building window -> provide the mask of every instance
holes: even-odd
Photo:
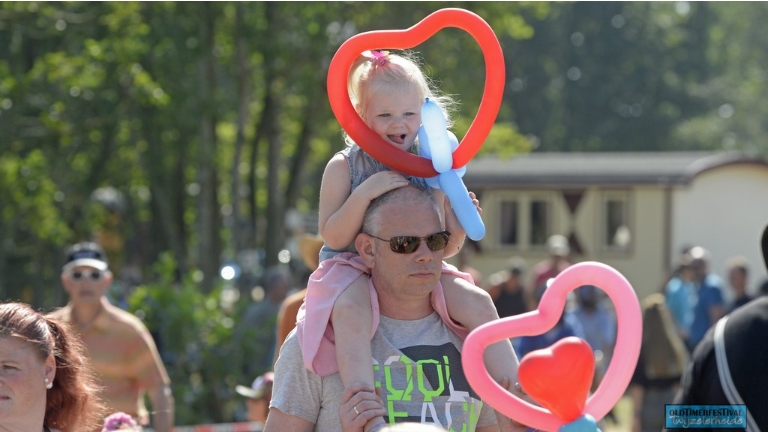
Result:
[[[629,249],[632,238],[629,221],[629,199],[625,196],[607,196],[604,201],[603,208],[604,231],[603,245],[609,249],[625,251]]]
[[[519,219],[519,205],[517,201],[501,201],[500,206],[500,243],[503,245],[518,245],[519,241],[518,233]]]
[[[550,234],[550,206],[548,201],[535,199],[530,201],[530,244],[534,246],[541,246],[545,245]]]

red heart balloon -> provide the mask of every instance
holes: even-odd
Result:
[[[366,50],[385,49],[410,49],[422,43],[442,28],[455,27],[466,31],[478,42],[484,55],[486,74],[483,97],[476,117],[457,149],[453,153],[453,169],[460,168],[466,165],[477,152],[492,128],[502,101],[505,79],[505,68],[502,49],[493,31],[481,17],[467,10],[449,8],[436,11],[409,29],[365,32],[352,37],[343,43],[334,56],[329,67],[327,83],[330,104],[335,116],[348,135],[362,148],[373,157],[394,170],[419,177],[434,177],[438,174],[429,160],[398,149],[387,143],[366,125],[352,106],[347,89],[348,74],[355,59]]]
[[[590,345],[585,341],[577,337],[565,337],[548,348],[530,352],[521,360],[518,371],[518,379],[524,391],[542,406],[548,409],[556,416],[566,422],[570,422],[576,419],[583,413],[587,398],[594,374],[594,356]]]

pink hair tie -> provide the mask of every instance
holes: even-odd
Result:
[[[371,62],[379,66],[383,66],[389,63],[389,51],[381,50],[372,50],[365,53],[364,55],[369,58]]]
[[[121,412],[117,412],[112,414],[105,419],[104,426],[101,432],[106,432],[122,430],[138,430],[138,423],[129,415],[125,413]]]

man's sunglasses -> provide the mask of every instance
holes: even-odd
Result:
[[[384,239],[370,234],[366,234],[378,240],[389,242],[392,251],[399,254],[409,254],[415,252],[419,247],[422,240],[426,240],[427,247],[432,251],[437,251],[446,248],[450,237],[450,232],[446,231],[442,231],[425,237],[409,236],[396,236],[389,239]]]
[[[82,271],[76,270],[69,273],[70,278],[76,281],[79,281],[83,279],[89,278],[94,281],[97,281],[101,279],[103,275],[103,272],[97,270],[89,271]]]

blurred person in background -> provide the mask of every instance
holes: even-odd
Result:
[[[524,336],[520,338],[516,351],[520,359],[530,352],[535,350],[547,348],[561,339],[571,336],[575,336],[586,340],[583,329],[580,323],[573,313],[566,309],[561,316],[557,324],[551,329],[545,333],[533,336]],[[547,288],[536,289],[533,308],[537,308],[540,301],[544,293]]]
[[[616,319],[612,311],[607,308],[604,302],[604,294],[600,289],[592,285],[586,285],[575,289],[576,299],[576,306],[572,313],[581,325],[585,339],[590,345],[595,355],[595,375],[592,387],[592,391],[596,390],[610,362],[616,340]]]
[[[525,264],[522,259],[516,257],[509,260],[507,264],[507,269],[493,274],[489,278],[490,285],[487,290],[491,296],[500,318],[503,318],[523,313],[528,311],[528,303],[525,297],[525,291],[523,283],[523,277]]]
[[[236,392],[241,395],[247,398],[246,402],[247,410],[247,420],[250,422],[255,422],[259,423],[263,426],[265,424],[269,410],[269,404],[271,400],[274,377],[273,372],[268,372],[255,379],[250,387],[240,385],[236,386]]]
[[[174,412],[174,402],[170,387],[170,380],[151,335],[143,323],[135,316],[111,304],[105,295],[113,280],[104,251],[98,244],[91,242],[80,242],[68,248],[65,255],[66,262],[62,269],[61,280],[70,300],[66,306],[51,313],[51,316],[68,324],[82,340],[98,378],[98,382],[103,388],[102,396],[110,412],[124,412],[139,420],[139,424],[148,424],[150,416],[145,405],[144,395],[148,395],[153,407],[152,425],[156,432],[170,432],[173,426]]]
[[[696,287],[695,295],[696,299],[691,326],[686,343],[691,353],[694,348],[703,338],[708,329],[724,315],[725,308],[722,290],[722,279],[715,274],[710,272],[711,255],[709,251],[701,247],[693,247],[690,252],[694,283]]]
[[[640,356],[629,387],[633,405],[632,432],[657,432],[663,429],[665,424],[665,404],[671,404],[679,387],[679,382],[688,359],[688,352],[682,339],[678,334],[663,295],[653,294],[643,301],[642,306],[643,329]]]
[[[547,286],[547,282],[571,265],[569,260],[570,248],[567,238],[562,235],[551,235],[547,241],[547,251],[549,255],[546,259],[536,264],[532,270],[532,284],[529,291],[529,300],[537,304],[539,302],[534,298],[540,295]]]
[[[280,307],[277,318],[277,332],[275,352],[273,360],[273,366],[277,359],[280,348],[288,335],[296,326],[296,318],[299,310],[305,299],[307,290],[303,289],[285,298]],[[319,264],[319,254],[324,242],[319,235],[304,234],[299,241],[299,252],[306,267],[311,271],[316,270]]]
[[[768,345],[765,341],[768,330],[768,297],[762,296],[720,319],[706,334],[703,340],[696,346],[691,361],[686,368],[682,378],[680,391],[674,400],[674,404],[699,405],[745,405],[747,413],[746,426],[747,431],[768,431],[768,391]],[[762,233],[761,246],[765,266],[768,268],[768,225]],[[723,429],[697,429],[715,432]]]
[[[753,297],[747,293],[749,266],[748,261],[743,256],[737,256],[728,260],[727,264],[728,280],[732,291],[733,297],[732,301],[728,307],[728,313],[732,312],[736,309],[753,300]]]
[[[694,314],[694,308],[696,301],[696,288],[693,280],[694,276],[691,264],[690,248],[686,248],[681,255],[677,268],[669,279],[664,288],[664,293],[667,306],[672,316],[677,332],[683,340],[687,340],[693,320]]]
[[[88,432],[98,430],[104,411],[96,384],[81,342],[65,324],[54,318],[44,316],[23,303],[3,303],[0,307],[0,429],[7,431],[32,432]]]
[[[243,344],[242,351],[242,371],[245,376],[256,376],[272,369],[272,364],[276,349],[277,318],[282,304],[293,285],[292,275],[288,267],[283,265],[276,265],[266,269],[262,278],[263,298],[248,305],[242,314],[235,329],[235,338],[239,340],[248,339],[249,343]]]

